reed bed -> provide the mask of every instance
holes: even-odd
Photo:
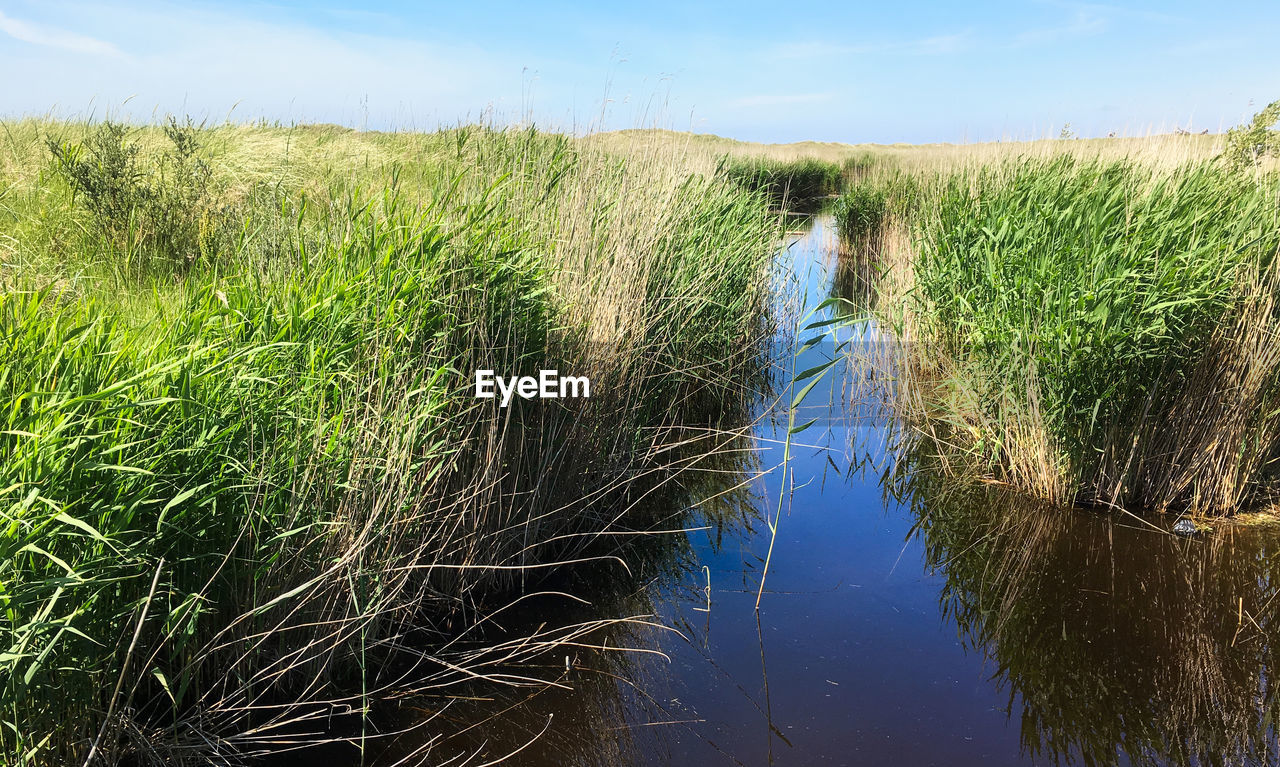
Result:
[[[1177,136],[1142,145],[1123,158],[1071,151],[1079,142],[1058,142],[1064,150],[1046,156],[1035,151],[935,172],[887,169],[876,172],[838,203],[851,271],[872,274],[878,319],[900,340],[891,354],[898,410],[946,456],[949,470],[1004,483],[1053,502],[1222,515],[1268,503],[1274,493],[1280,434],[1275,405],[1280,383],[1275,347],[1276,254],[1280,251],[1280,175],[1265,164],[1241,168],[1220,158],[1175,150],[1212,138]]]
[[[775,208],[802,211],[814,210],[825,198],[834,195],[840,188],[844,170],[839,165],[810,158],[788,161],[765,158],[724,155],[718,162],[716,172],[732,182],[751,192],[763,194]]]
[[[965,172],[1019,159],[1049,160],[1066,154],[1081,160],[1130,160],[1148,167],[1170,168],[1222,155],[1228,139],[1226,134],[1186,134],[1148,129],[1105,138],[1076,138],[1024,137],[968,143],[892,144],[858,144],[806,141],[782,144],[745,142],[714,135],[647,129],[602,133],[589,138],[593,143],[620,151],[643,146],[647,151],[675,149],[697,161],[701,168],[710,171],[720,158],[727,157],[787,163],[812,160],[837,165],[847,174],[872,180],[901,173],[928,178],[940,173]]]
[[[360,134],[333,127],[169,126],[118,127],[33,121],[7,125],[0,149],[0,227],[5,255],[0,280],[0,531],[0,648],[0,758],[11,764],[208,763],[314,740],[333,715],[360,714],[382,697],[482,678],[503,685],[521,680],[488,673],[483,650],[454,642],[561,563],[617,557],[598,543],[652,524],[632,498],[682,469],[670,455],[692,423],[713,434],[761,374],[772,251],[780,228],[758,195],[695,171],[671,153],[638,148],[623,157],[557,134],[470,126],[432,134]],[[516,376],[548,367],[591,379],[591,399],[496,404],[471,398],[478,367]],[[495,650],[507,659],[580,638],[591,626],[552,628]]]

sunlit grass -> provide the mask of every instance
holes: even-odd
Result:
[[[0,634],[0,754],[14,764],[113,763],[128,757],[197,763],[289,739],[287,722],[359,709],[405,685],[444,685],[469,676],[447,640],[482,618],[476,607],[548,565],[585,556],[596,532],[645,527],[612,500],[633,478],[661,470],[651,460],[673,437],[667,430],[691,419],[713,423],[760,371],[771,258],[779,226],[758,197],[641,147],[622,159],[561,135],[471,127],[425,135],[358,134],[335,128],[219,127],[199,133],[220,228],[216,247],[152,237],[130,207],[123,222],[103,221],[52,163],[45,139],[81,143],[96,127],[32,121],[13,125],[1,141],[0,231],[6,252],[0,286]],[[482,366],[517,376],[550,366],[592,380],[592,399],[497,406],[470,397],[474,370]],[[151,173],[166,147],[156,127],[129,130],[142,173]],[[410,633],[417,662],[390,662]]]
[[[1055,501],[1226,515],[1268,498],[1273,489],[1280,428],[1275,407],[1280,388],[1275,311],[1276,257],[1280,242],[1280,186],[1274,172],[1233,171],[1221,162],[1202,160],[1176,165],[1066,156],[1051,159],[1023,158],[962,172],[922,177],[921,201],[905,223],[892,217],[880,237],[907,230],[895,248],[881,249],[879,304],[884,319],[908,345],[906,358],[898,362],[900,410],[945,451],[968,456],[968,468]]]

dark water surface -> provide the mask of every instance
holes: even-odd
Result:
[[[814,390],[799,421],[820,418],[792,447],[793,479],[781,494],[784,421],[764,417],[753,433],[759,453],[727,452],[686,483],[703,529],[651,539],[628,573],[606,564],[576,575],[562,590],[589,597],[590,606],[554,594],[527,600],[513,621],[636,618],[583,633],[580,646],[556,650],[533,664],[501,671],[545,681],[520,688],[489,684],[404,700],[383,730],[404,727],[404,736],[370,739],[365,755],[377,763],[483,765],[507,756],[515,765],[913,765],[1274,763],[1277,753],[1272,719],[1277,697],[1269,682],[1277,633],[1274,572],[1280,538],[1272,529],[1224,526],[1200,539],[1184,541],[1137,517],[1029,508],[988,489],[957,490],[883,459],[884,423],[860,419],[839,384]],[[821,219],[790,246],[805,306],[815,306],[829,291],[835,237]],[[766,523],[782,511],[760,612],[754,606],[770,535]],[[807,354],[831,353],[827,343]]]

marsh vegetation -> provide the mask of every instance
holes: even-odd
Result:
[[[1280,174],[1264,162],[1266,142],[1233,133],[1227,149],[1179,160],[1176,146],[1152,160],[1123,153],[1106,155],[1015,153],[978,165],[929,171],[889,169],[845,192],[837,207],[849,269],[862,274],[876,300],[878,319],[905,343],[906,354],[892,364],[902,382],[899,412],[948,457],[948,470],[1007,484],[1053,503],[1218,516],[1265,505],[1274,496],[1280,427],[1275,418],[1280,379],[1276,349],[1276,257],[1280,250]]]
[[[1065,506],[1220,517],[1267,506],[1280,481],[1279,182],[1267,115],[1229,135],[968,146],[757,145],[649,130],[579,137],[472,125],[428,134],[356,132],[334,126],[71,123],[33,119],[7,124],[0,144],[0,683],[0,759],[20,765],[229,763],[336,740],[344,761],[522,758],[527,763],[604,764],[728,756],[742,763],[861,750],[870,758],[938,759],[943,742],[886,707],[930,704],[969,735],[946,756],[977,763],[1010,743],[1000,723],[1020,700],[1016,757],[1085,763],[1266,760],[1271,754],[1272,535],[1262,530],[1176,542],[1158,517],[1138,526],[1156,542]],[[591,379],[591,398],[498,403],[471,396],[476,369],[524,377],[546,368]],[[1155,589],[1145,617],[1175,616],[1163,630],[1114,624]],[[943,691],[937,679],[972,672],[979,692]],[[781,723],[791,711],[823,733],[817,742]],[[960,641],[935,636],[938,607]],[[924,574],[895,582],[904,555]],[[847,711],[870,725],[847,733]],[[783,650],[765,639],[783,626]]]
[[[9,764],[202,762],[282,746],[315,730],[309,720],[363,710],[386,696],[473,679],[477,655],[454,644],[559,562],[611,556],[600,544],[663,522],[636,511],[636,499],[679,469],[671,446],[709,434],[760,375],[760,348],[768,334],[766,292],[778,223],[756,196],[660,155],[606,155],[558,134],[470,127],[426,135],[361,134],[330,127],[135,127],[27,121],[6,126],[3,154],[5,256],[0,291],[0,451],[4,483],[2,705],[0,744]],[[591,377],[592,398],[498,407],[469,395],[475,368],[529,375],[544,366]],[[511,652],[530,652],[575,632],[567,627]]]

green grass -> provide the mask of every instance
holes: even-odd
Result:
[[[924,394],[916,410],[944,440],[969,452],[997,478],[1054,500],[1223,514],[1265,497],[1272,483],[1280,436],[1280,368],[1276,356],[1276,257],[1280,242],[1276,175],[1236,174],[1213,162],[1193,163],[1165,172],[1129,163],[1065,159],[1025,160],[951,177],[938,184],[917,218],[919,236],[901,331],[912,335]]]
[[[0,150],[0,232],[9,254],[0,276],[0,621],[0,758],[10,764],[54,764],[148,758],[193,762],[246,749],[293,717],[364,705],[426,674],[438,685],[468,676],[449,661],[448,640],[483,617],[484,606],[550,564],[587,555],[595,533],[647,526],[616,503],[634,479],[663,471],[654,460],[681,423],[713,423],[740,399],[763,354],[768,276],[778,224],[750,193],[641,153],[620,159],[561,136],[470,127],[433,134],[356,134],[323,126],[290,130],[228,126],[192,132],[194,158],[209,168],[174,186],[171,139],[152,126],[105,136],[94,126],[26,122],[10,126]],[[592,399],[496,406],[470,397],[476,368],[526,375],[545,366],[592,378]],[[112,141],[131,159],[136,185],[113,191],[110,205],[90,201],[94,178],[115,178]],[[411,631],[421,658],[406,677],[394,651]],[[49,137],[82,164],[51,158]]]

